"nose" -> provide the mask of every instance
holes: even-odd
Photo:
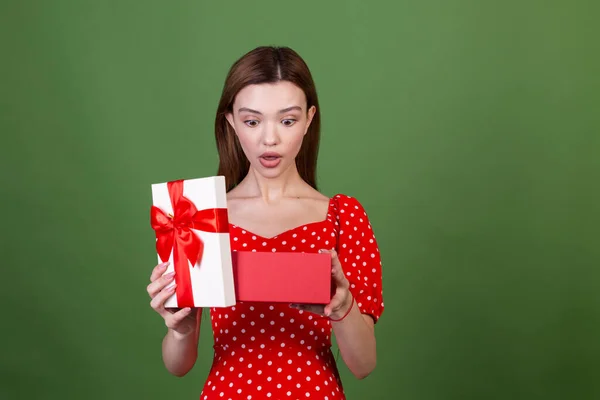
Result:
[[[279,143],[279,137],[277,129],[277,124],[273,123],[268,123],[264,125],[265,127],[263,133],[263,144],[267,146],[273,146]]]

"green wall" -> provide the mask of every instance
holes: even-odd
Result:
[[[377,327],[379,362],[373,376],[358,382],[342,367],[349,399],[600,399],[600,102],[598,6],[591,1],[306,1],[302,2],[132,1],[12,1],[0,4],[0,112],[2,199],[2,353],[0,357],[0,399],[196,399],[208,370],[212,346],[208,323],[203,324],[200,361],[185,379],[170,377],[161,364],[160,343],[165,331],[161,318],[151,310],[145,289],[155,256],[149,220],[150,184],[183,177],[207,176],[216,173],[217,157],[213,136],[214,113],[227,69],[236,58],[253,47],[265,44],[290,45],[308,61],[317,83],[323,116],[319,187],[328,195],[340,192],[356,196],[367,209],[379,241],[384,264],[385,313]]]

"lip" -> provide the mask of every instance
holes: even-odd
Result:
[[[268,157],[274,157],[281,158],[281,155],[279,153],[273,152],[266,152],[260,155],[261,158]]]
[[[261,154],[259,158],[261,165],[266,168],[275,168],[281,161],[281,155],[277,153],[273,152],[266,152],[262,154]]]

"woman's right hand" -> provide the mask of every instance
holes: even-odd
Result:
[[[189,307],[181,309],[173,308],[165,308],[164,304],[167,299],[174,294],[176,285],[174,284],[166,288],[166,286],[172,282],[174,278],[174,271],[168,274],[164,274],[169,264],[168,262],[156,265],[152,271],[150,278],[151,283],[147,287],[147,291],[151,298],[150,305],[157,313],[163,317],[166,326],[177,334],[182,336],[186,336],[194,331],[196,326],[196,314]]]

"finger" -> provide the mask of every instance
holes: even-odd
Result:
[[[324,306],[322,305],[310,304],[291,304],[290,307],[300,310],[312,313],[319,315],[324,315]]]
[[[151,307],[157,312],[165,318],[171,313],[165,309],[164,304],[166,300],[174,294],[177,285],[173,283],[173,285],[160,291],[156,296],[154,296],[150,303]]]
[[[175,271],[171,271],[173,272],[168,273],[157,279],[151,283],[147,287],[147,291],[151,298],[155,297],[158,292],[159,292],[174,279]]]
[[[166,263],[161,263],[155,266],[152,271],[150,278],[151,283],[152,282],[159,278],[162,274],[163,275],[167,268],[170,263],[168,262],[164,262]]]
[[[334,296],[331,300],[329,304],[324,307],[324,315],[329,316],[334,312],[337,311],[343,306],[345,295],[341,290],[337,290],[335,295]]]
[[[174,328],[178,325],[186,318],[191,314],[191,310],[193,310],[189,307],[184,308],[180,309],[179,310],[170,315],[168,320],[166,323],[169,328]]]
[[[332,278],[335,284],[336,288],[346,288],[350,285],[342,270],[341,267],[335,267],[335,265],[332,269]]]
[[[331,268],[332,278],[336,287],[342,287],[344,288],[348,286],[348,282],[344,275],[341,263],[335,249],[328,250],[324,249],[320,250],[321,253],[330,253],[332,258],[332,270]]]

